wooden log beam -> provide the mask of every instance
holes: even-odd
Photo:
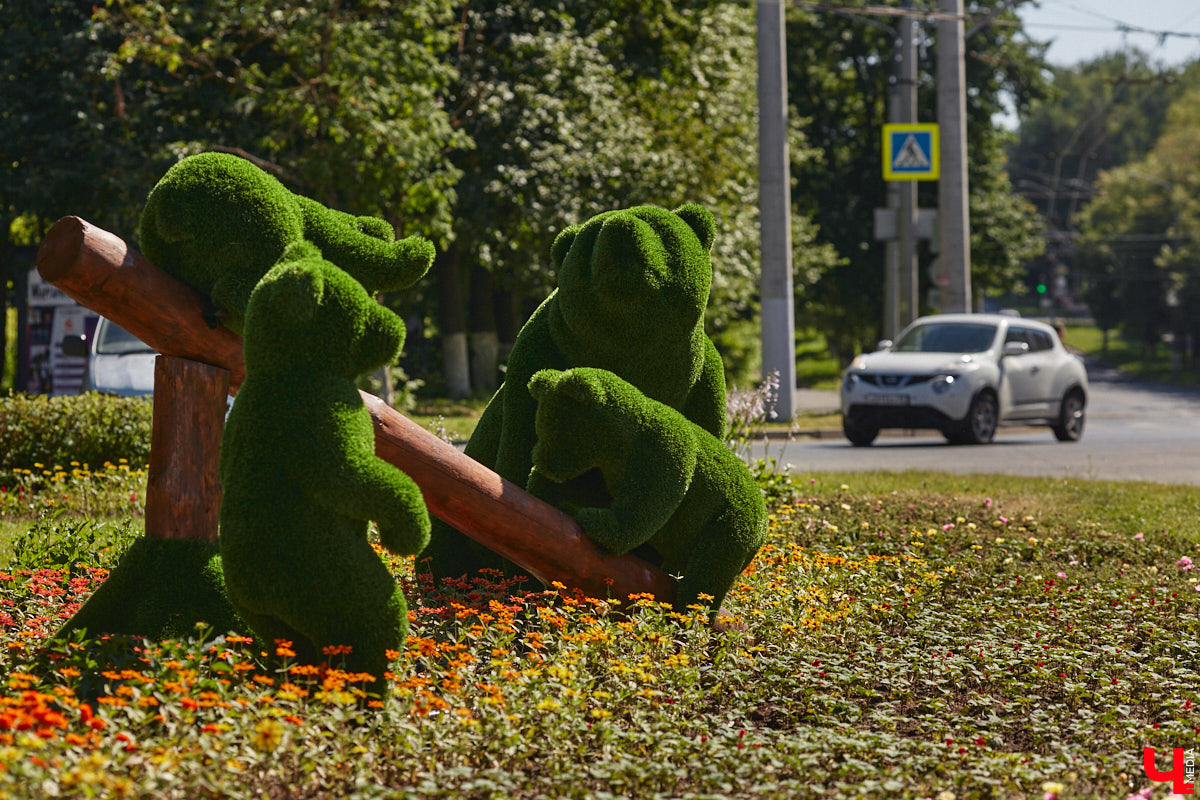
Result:
[[[159,355],[155,360],[153,416],[145,510],[146,536],[157,539],[217,540],[220,497],[219,455],[229,384],[229,370],[178,356]]]
[[[676,587],[673,578],[633,555],[604,556],[570,516],[539,500],[457,450],[373,396],[362,393],[375,424],[377,454],[410,475],[420,487],[431,512],[481,544],[511,560],[548,585],[556,581],[595,597],[625,599],[629,594],[650,593],[662,602],[674,602]],[[52,226],[38,252],[37,264],[40,274],[78,302],[111,319],[160,352],[222,367],[230,372],[230,391],[236,391],[244,376],[240,337],[225,328],[210,329],[203,319],[204,298],[154,266],[120,238],[77,217],[65,217]]]

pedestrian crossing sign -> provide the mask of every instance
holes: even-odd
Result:
[[[937,124],[923,123],[899,123],[883,125],[883,178],[888,181],[923,180],[937,180],[939,176],[939,141]]]

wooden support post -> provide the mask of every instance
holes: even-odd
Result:
[[[220,497],[219,451],[229,386],[229,370],[174,356],[159,355],[155,362],[152,434],[147,486],[145,527],[147,536],[159,539],[217,540]]]
[[[625,598],[632,593],[650,593],[665,603],[675,601],[676,582],[660,570],[632,555],[603,556],[570,516],[528,494],[525,490],[482,466],[371,395],[362,395],[375,423],[376,453],[410,475],[422,490],[429,511],[496,553],[500,553],[546,583],[557,581],[596,597]],[[201,318],[205,303],[199,295],[154,266],[121,239],[75,216],[60,219],[48,233],[37,255],[40,274],[78,302],[110,318],[160,352],[223,367],[230,372],[230,392],[236,391],[244,376],[240,337],[224,328],[210,329]]]

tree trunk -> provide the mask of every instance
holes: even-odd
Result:
[[[471,377],[475,389],[485,394],[494,392],[498,383],[498,352],[499,348],[493,299],[493,282],[491,272],[477,263],[472,269],[470,280],[470,337],[472,361]]]
[[[470,397],[471,387],[462,279],[458,246],[453,242],[444,252],[439,253],[435,261],[439,281],[440,325],[442,340],[444,369],[447,395],[455,400]]]
[[[520,328],[518,298],[513,291],[503,288],[498,288],[493,292],[493,296],[498,342],[498,361],[502,363],[506,361],[515,341],[516,336]]]

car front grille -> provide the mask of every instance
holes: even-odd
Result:
[[[919,384],[930,381],[934,376],[930,375],[877,374],[862,373],[857,377],[871,385],[887,388],[902,388]]]

